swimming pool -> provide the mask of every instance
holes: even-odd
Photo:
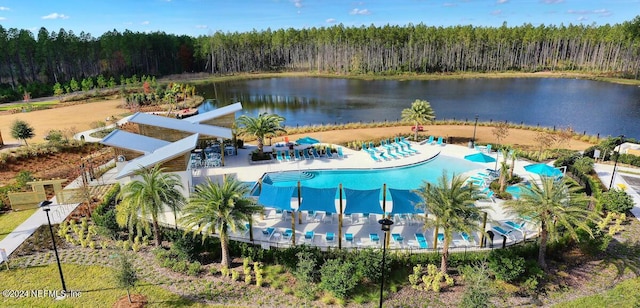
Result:
[[[448,175],[464,173],[476,169],[484,169],[483,165],[465,160],[444,155],[440,155],[428,161],[410,166],[380,169],[371,169],[313,170],[297,171],[275,172],[267,173],[263,179],[263,182],[281,187],[296,186],[298,181],[304,186],[315,188],[327,188],[338,187],[340,183],[345,188],[363,190],[381,188],[386,183],[388,188],[401,189],[405,190],[419,188],[425,180],[435,185],[442,174],[442,170],[446,170]]]

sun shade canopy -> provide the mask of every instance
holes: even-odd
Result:
[[[337,188],[323,188],[323,189],[307,187],[302,187],[301,190],[302,200],[299,211],[322,211],[328,213],[337,213],[335,206],[335,199]]]
[[[381,189],[365,190],[355,190],[344,188],[346,200],[346,206],[343,214],[364,213],[383,214],[382,208],[380,204],[380,193]]]
[[[392,199],[393,204],[391,214],[407,214],[424,213],[423,209],[416,208],[416,205],[424,201],[414,192],[410,190],[400,190],[388,188]]]
[[[297,187],[279,187],[263,183],[261,188],[261,192],[258,200],[258,204],[266,207],[284,210],[291,210],[291,201],[294,191]]]

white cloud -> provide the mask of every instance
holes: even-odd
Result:
[[[144,25],[148,25],[151,23],[148,21],[143,21],[139,24]]]
[[[10,9],[8,7],[0,6],[0,11],[9,11]]]
[[[206,29],[209,27],[206,25],[196,25],[195,27],[199,29]]]
[[[584,16],[581,16],[576,19],[579,21],[584,21],[588,20],[588,17]]]
[[[329,23],[335,23],[336,21],[337,20],[333,18],[329,18],[324,22]]]
[[[51,13],[51,14],[44,16],[42,16],[42,19],[67,19],[70,17],[63,14],[55,13]]]
[[[502,14],[502,10],[495,10],[490,13],[490,14],[494,16],[497,16]]]
[[[300,8],[304,5],[302,5],[302,0],[291,0],[291,1],[294,5],[296,8]]]
[[[556,4],[564,2],[564,0],[541,0],[541,2],[548,4]]]
[[[0,17],[0,21],[3,21],[7,19],[4,17]]]
[[[510,1],[508,0],[497,0],[496,3],[499,4],[504,4]]]
[[[367,9],[361,9],[355,8],[348,13],[351,15],[368,15],[372,13]]]
[[[593,14],[597,15],[601,17],[611,16],[612,12],[606,9],[598,9],[596,10],[568,10],[567,13],[569,14],[586,15]]]

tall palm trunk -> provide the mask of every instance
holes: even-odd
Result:
[[[265,138],[261,137],[257,137],[258,149],[258,150],[261,154],[263,151],[264,144],[263,143],[263,139]]]
[[[220,234],[221,250],[221,255],[222,253],[221,260],[221,265],[224,267],[229,267],[230,263],[230,256],[229,249],[228,236],[226,230],[221,230]]]
[[[132,303],[132,301],[129,288],[126,289],[126,290],[129,302],[130,303]]]
[[[448,265],[448,260],[449,252],[448,252],[450,241],[449,237],[445,235],[445,238],[442,249],[441,262],[441,270],[440,268],[441,273],[445,274],[447,273]]]
[[[414,141],[417,142],[418,140],[418,121],[415,121],[414,124],[415,129],[414,132]]]
[[[160,247],[162,241],[158,223],[157,218],[154,218],[153,221],[153,228],[154,236],[156,240],[156,246]]]
[[[545,271],[547,270],[547,266],[545,258],[547,242],[548,240],[548,232],[544,221],[542,219],[541,223],[540,240],[538,255],[538,263],[541,268]]]

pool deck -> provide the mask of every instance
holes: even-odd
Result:
[[[419,153],[414,155],[377,162],[372,159],[369,154],[363,151],[357,151],[342,147],[344,158],[339,158],[334,154],[334,158],[322,157],[318,159],[284,161],[280,162],[275,159],[268,163],[256,164],[249,164],[249,155],[257,146],[249,145],[244,149],[238,149],[238,155],[225,157],[225,166],[221,168],[210,168],[194,169],[192,173],[194,186],[210,177],[215,178],[224,175],[232,175],[242,181],[254,182],[268,172],[317,170],[396,168],[420,163],[440,155],[463,159],[465,155],[477,153],[476,149],[455,145],[422,144],[411,142],[411,147]],[[315,219],[307,219],[307,213],[303,211],[301,220],[296,216],[295,226],[296,244],[303,243],[323,248],[338,247],[339,227],[337,213],[330,217],[321,216]],[[342,231],[342,248],[353,249],[368,247],[381,247],[379,242],[383,241],[383,234],[377,221],[382,215],[371,215],[368,220],[358,216],[344,219]],[[276,210],[266,208],[264,215],[255,215],[253,226],[253,242],[268,247],[282,247],[291,245],[291,241],[282,238],[285,229],[292,229],[291,215],[276,214]],[[399,233],[403,240],[399,242],[391,240],[389,248],[420,251],[432,251],[436,240],[433,229],[425,230],[419,219],[401,219],[397,216],[392,218],[396,221],[391,230],[392,234]],[[528,238],[537,234],[536,226],[525,224],[524,233],[504,226],[504,222],[509,221],[520,222],[515,216],[504,212],[502,205],[503,201],[499,199],[478,201],[477,205],[487,207],[488,219],[486,230],[492,230],[492,226],[498,226],[508,231],[513,230],[506,238],[506,244],[510,245],[523,240],[524,236]],[[475,240],[468,242],[455,233],[451,249],[479,249],[480,234],[471,235]],[[477,163],[478,167],[462,176],[470,176],[496,167],[496,162],[490,163]],[[529,179],[533,174],[525,171],[524,166],[530,162],[517,161],[514,172]],[[415,238],[415,233],[422,233],[427,241],[429,249],[420,249]],[[250,242],[248,232],[231,234],[232,239]],[[495,234],[493,247],[502,246],[503,237]],[[166,224],[173,224],[173,217],[168,213],[162,218]],[[314,231],[313,240],[304,240],[304,234],[308,231]],[[370,241],[370,233],[376,233],[380,239],[378,243]],[[268,228],[275,228],[271,235],[263,236],[262,231]],[[346,241],[344,237],[345,232],[353,235],[353,241]],[[335,240],[326,240],[327,233],[335,233]],[[292,208],[297,208],[297,201],[292,198]],[[265,151],[271,151],[271,147],[265,146]],[[496,158],[497,152],[489,153]]]

